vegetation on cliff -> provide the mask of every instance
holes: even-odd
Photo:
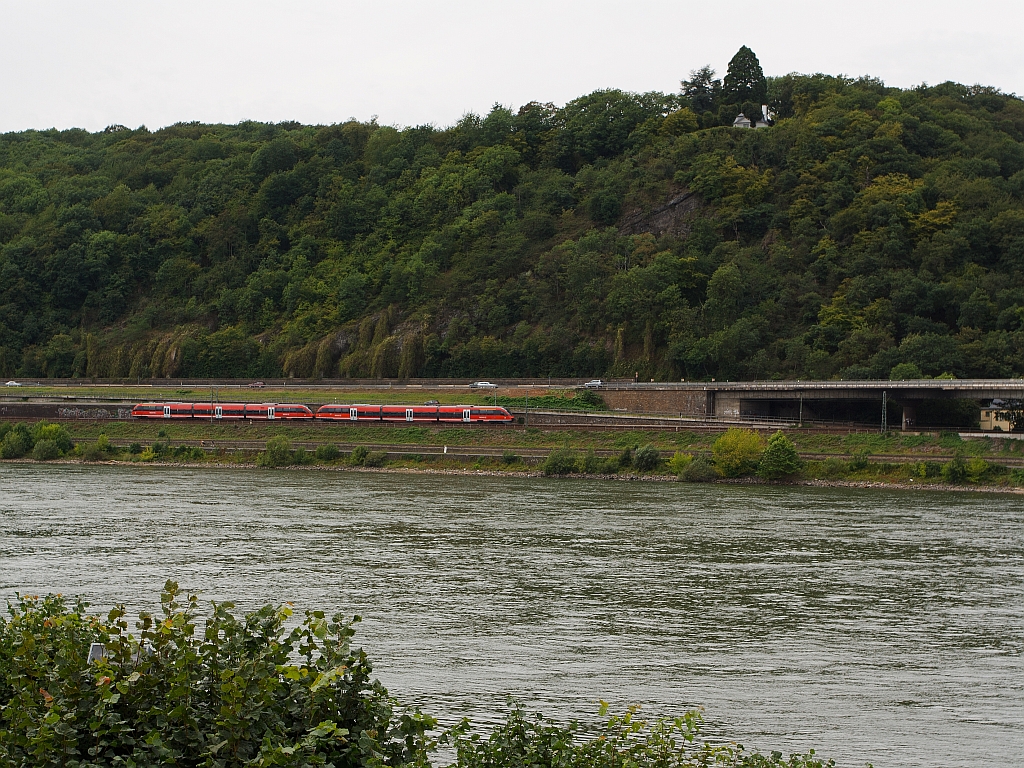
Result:
[[[991,88],[950,83],[902,90],[872,79],[799,74],[765,79],[753,51],[741,49],[721,82],[708,67],[691,73],[678,94],[597,91],[560,106],[535,103],[465,117],[454,126],[397,128],[353,121],[330,126],[177,124],[160,130],[30,131],[0,135],[0,376],[156,377],[621,375],[663,378],[880,377],[915,375],[1010,376],[1024,369],[1024,102]],[[752,119],[772,117],[773,126],[752,131],[730,127],[739,110]]]

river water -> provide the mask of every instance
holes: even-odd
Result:
[[[725,486],[370,473],[54,466],[0,464],[0,594],[56,592],[84,595],[98,611],[120,601],[135,609],[153,609],[165,578],[247,609],[267,601],[363,615],[357,635],[391,693],[449,722],[466,714],[484,726],[505,710],[507,697],[553,717],[593,719],[600,699],[662,715],[704,705],[709,733],[764,750],[801,751],[811,747],[847,766],[1016,766],[1024,750],[1024,500],[1007,496],[798,488]]]

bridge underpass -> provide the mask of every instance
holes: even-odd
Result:
[[[659,383],[611,383],[601,392],[609,407],[642,413],[675,413],[696,418],[785,420],[797,423],[822,420],[868,421],[881,424],[885,413],[886,427],[915,430],[919,425],[918,412],[936,412],[936,405],[958,400],[987,405],[993,401],[1024,400],[1024,380],[939,380],[884,381],[816,381]],[[891,416],[894,404],[896,408],[895,421]]]

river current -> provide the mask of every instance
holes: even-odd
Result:
[[[811,747],[843,766],[1007,766],[1019,764],[1024,747],[1024,500],[1008,496],[922,492],[531,479],[378,473],[54,466],[0,464],[0,594],[57,592],[86,597],[97,612],[121,601],[134,610],[153,609],[167,577],[214,600],[234,600],[240,608],[280,602],[364,616],[356,637],[374,660],[376,674],[398,698],[451,723],[464,715],[485,726],[506,711],[508,697],[554,718],[593,720],[601,698],[618,710],[636,702],[649,714],[668,714],[704,706],[708,733],[764,750],[803,751]]]

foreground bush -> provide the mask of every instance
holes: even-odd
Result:
[[[829,768],[834,765],[813,755],[751,754],[735,744],[708,744],[700,737],[701,715],[696,709],[674,719],[643,721],[635,709],[611,718],[602,704],[603,722],[594,729],[554,723],[539,715],[529,720],[516,708],[484,738],[465,721],[432,739],[428,734],[438,722],[414,710],[401,711],[383,686],[370,678],[371,666],[364,651],[351,649],[354,620],[308,610],[300,626],[288,630],[290,608],[266,606],[241,618],[232,614],[232,603],[215,604],[201,617],[195,595],[182,596],[175,582],[165,584],[159,616],[141,613],[132,635],[123,606],[112,610],[105,619],[87,614],[83,602],[69,603],[59,596],[19,599],[0,620],[0,766],[97,766],[197,766],[224,768],[267,766],[362,768],[429,768],[431,753],[438,742],[453,746],[458,768],[693,768],[715,766],[742,768]],[[102,643],[104,653],[90,661],[90,645]]]
[[[768,755],[746,752],[742,746],[731,744],[709,744],[700,738],[701,715],[699,710],[690,711],[678,718],[647,721],[642,719],[635,708],[620,716],[607,717],[607,704],[602,703],[601,715],[608,718],[595,731],[584,732],[575,722],[567,726],[551,722],[538,715],[529,720],[520,710],[513,710],[502,725],[494,729],[486,739],[470,731],[466,724],[453,729],[451,737],[456,750],[458,768],[701,768],[708,766],[720,766],[734,768],[831,768],[836,763],[817,758],[813,751],[804,755],[793,754],[786,758],[778,751]]]
[[[0,765],[9,766],[292,766],[425,766],[428,742],[424,734],[435,722],[414,712],[398,715],[386,690],[370,677],[371,667],[364,652],[351,650],[352,623],[314,611],[307,612],[301,626],[286,629],[291,609],[267,606],[242,618],[233,616],[231,603],[215,604],[201,622],[195,595],[183,599],[175,583],[168,582],[161,597],[161,615],[140,614],[136,633],[131,635],[123,608],[114,609],[105,620],[85,613],[84,603],[68,604],[62,597],[21,598],[0,621]],[[107,657],[89,662],[90,643],[103,643]]]

